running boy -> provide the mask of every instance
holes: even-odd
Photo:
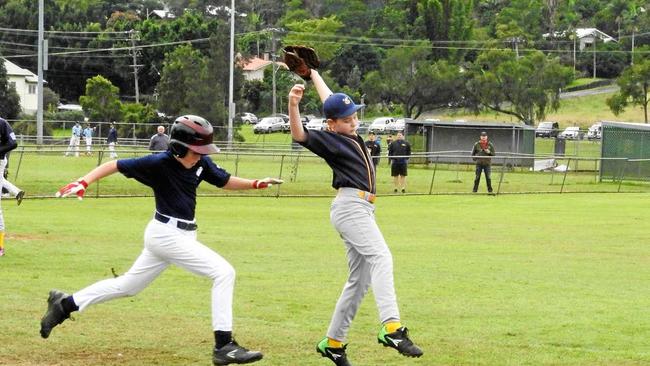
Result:
[[[109,161],[96,168],[75,182],[69,184],[59,190],[56,195],[61,198],[75,193],[81,200],[89,184],[114,173],[119,172],[152,188],[155,196],[156,210],[145,231],[143,251],[127,273],[121,276],[97,282],[70,295],[56,290],[50,290],[47,310],[41,321],[41,337],[48,338],[53,328],[68,318],[73,311],[83,311],[89,306],[122,297],[135,295],[145,288],[170,265],[174,264],[189,271],[212,279],[212,323],[216,345],[213,351],[213,365],[222,365],[249,363],[262,359],[262,353],[248,350],[238,345],[232,337],[232,304],[235,270],[223,257],[197,241],[195,213],[197,187],[203,180],[218,187],[235,190],[266,188],[272,184],[279,184],[283,182],[272,178],[250,180],[232,176],[213,162],[207,155],[220,151],[213,143],[213,129],[209,122],[198,116],[186,115],[177,118],[172,127],[170,148],[167,152],[138,158]]]
[[[328,131],[305,130],[300,121],[299,103],[303,96],[305,85],[295,84],[289,95],[289,111],[291,131],[293,139],[325,160],[333,171],[333,187],[339,191],[331,206],[330,217],[333,225],[343,239],[348,259],[349,276],[338,301],[325,338],[316,345],[317,352],[333,361],[338,366],[350,366],[346,353],[346,340],[350,325],[368,288],[372,286],[382,325],[378,335],[378,342],[385,346],[395,348],[404,356],[419,357],[424,353],[408,338],[408,329],[401,324],[394,286],[392,255],[375,221],[373,203],[375,199],[375,169],[363,139],[355,133],[359,123],[356,112],[364,106],[354,104],[350,97],[342,93],[333,94],[315,69],[309,75],[324,105],[324,111],[328,126]]]

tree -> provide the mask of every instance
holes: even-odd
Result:
[[[629,104],[642,106],[644,110],[644,121],[648,124],[648,94],[650,86],[650,60],[645,60],[626,69],[617,80],[617,83],[620,88],[619,92],[607,100],[607,104],[615,115],[622,113]]]
[[[163,64],[160,82],[158,86],[159,95],[158,105],[158,109],[162,111],[168,115],[175,116],[189,111],[194,101],[193,97],[203,98],[195,94],[196,87],[200,85],[200,80],[204,79],[207,72],[207,62],[204,57],[198,50],[193,49],[191,45],[184,45],[179,47],[174,51],[167,55]]]
[[[112,121],[121,119],[122,113],[121,109],[122,105],[118,97],[119,93],[119,89],[115,86],[107,79],[100,75],[87,80],[85,95],[80,96],[80,103],[83,108],[89,115],[92,120],[99,121]]]
[[[561,66],[557,59],[548,58],[542,53],[537,51],[525,56],[517,58],[513,51],[506,50],[486,51],[480,55],[476,61],[467,72],[466,95],[468,106],[476,112],[487,109],[514,116],[527,125],[534,125],[535,121],[543,119],[548,111],[555,111],[559,106],[559,97],[560,89],[567,85],[573,78],[573,71],[567,67]]]
[[[16,119],[19,115],[21,111],[20,99],[14,87],[9,84],[5,66],[4,59],[0,59],[0,117],[7,119]]]
[[[462,59],[465,53],[463,49],[445,48],[451,44],[445,42],[448,41],[462,41],[471,39],[474,23],[472,16],[474,5],[473,0],[425,0],[418,3],[417,10],[419,15],[416,22],[416,28],[424,30],[422,31],[432,43],[434,59],[447,58],[451,60],[458,61]]]
[[[367,96],[369,101],[380,101],[386,104],[395,103],[402,104],[405,117],[418,118],[423,111],[446,107],[450,104],[456,104],[460,99],[463,82],[458,66],[441,60],[433,64],[428,61],[426,48],[415,48],[411,49],[394,49],[389,51],[386,59],[382,62],[380,71],[369,72],[363,84],[363,89]]]

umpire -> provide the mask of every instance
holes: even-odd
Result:
[[[480,140],[474,144],[472,152],[473,159],[476,163],[476,174],[474,182],[473,191],[475,193],[477,192],[481,177],[481,173],[484,172],[486,180],[487,188],[489,193],[493,192],[491,181],[491,164],[492,156],[495,156],[495,150],[493,144],[488,139],[487,132],[483,131],[480,135]]]
[[[394,192],[397,193],[400,188],[402,193],[405,193],[408,162],[411,152],[411,145],[405,140],[402,132],[398,132],[396,140],[391,142],[388,147],[388,152],[389,160],[391,163],[391,175],[394,180]]]

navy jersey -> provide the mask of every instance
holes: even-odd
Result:
[[[107,143],[116,143],[117,141],[117,131],[115,128],[111,128],[109,131],[107,139]]]
[[[371,160],[362,138],[358,136],[353,136],[340,134],[329,131],[305,130],[307,137],[306,141],[299,143],[303,146],[317,155],[324,159],[333,171],[332,187],[336,189],[345,187],[354,188],[373,193],[376,193],[374,165]]]
[[[391,142],[388,148],[388,157],[395,156],[400,156],[397,158],[390,158],[393,164],[407,164],[408,158],[411,154],[411,146],[406,140],[402,139],[400,140],[395,140]]]
[[[207,156],[202,156],[198,163],[190,169],[186,169],[183,165],[174,158],[170,151],[161,153],[138,158],[117,160],[117,169],[128,178],[133,178],[141,183],[151,187],[155,195],[156,209],[161,214],[185,220],[192,221],[195,215],[196,197],[196,190],[201,181],[205,181],[218,187],[222,187],[227,184],[230,174],[218,166]]]
[[[0,159],[4,159],[7,153],[17,147],[17,143],[15,135],[11,127],[8,122],[4,119],[0,117]]]

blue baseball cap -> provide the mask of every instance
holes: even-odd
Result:
[[[331,95],[325,100],[323,109],[326,118],[330,119],[341,118],[349,116],[365,106],[366,105],[356,105],[349,96],[343,93],[336,93]]]

